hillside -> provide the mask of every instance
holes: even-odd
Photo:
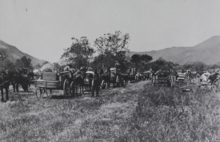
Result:
[[[209,65],[215,64],[219,62],[220,62],[220,36],[215,36],[195,46],[191,47],[174,47],[162,49],[163,50],[140,52],[131,52],[127,54],[130,56],[132,56],[134,54],[147,54],[152,56],[154,60],[156,60],[161,57],[166,60],[169,61],[180,64],[184,64],[190,62],[197,62],[197,61],[205,63]]]
[[[33,66],[37,65],[38,63],[42,64],[42,63],[46,61],[44,60],[43,60],[36,58],[21,51],[17,48],[14,46],[8,44],[0,40],[0,49],[1,49],[5,50],[6,54],[7,54],[9,59],[12,61],[16,61],[16,60],[21,58],[21,57],[25,56],[31,59],[31,62]]]

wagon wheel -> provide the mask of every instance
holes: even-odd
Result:
[[[68,79],[65,79],[63,86],[63,89],[64,95],[68,95],[70,92],[70,81],[69,83]]]
[[[216,93],[218,92],[218,89],[216,85],[212,85],[211,88],[212,91]]]
[[[35,91],[35,93],[38,99],[40,99],[42,96],[42,92],[41,88],[37,87]]]
[[[45,90],[45,92],[48,98],[52,98],[52,90],[50,88],[49,90]]]

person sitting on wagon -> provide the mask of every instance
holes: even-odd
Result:
[[[84,66],[80,68],[81,74],[83,79],[84,77],[85,79],[86,73],[86,67]]]
[[[68,63],[64,68],[64,73],[66,71],[70,71],[70,64]]]
[[[64,67],[64,72],[67,72],[65,73],[66,75],[66,76],[71,83],[72,76],[71,69],[71,64],[68,63],[66,67]]]

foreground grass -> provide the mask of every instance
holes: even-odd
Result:
[[[219,115],[220,111],[219,106],[220,106],[219,95],[218,93],[210,92],[206,92],[199,90],[193,93],[184,93],[179,89],[171,89],[167,88],[159,89],[155,87],[151,87],[151,88],[143,90],[140,94],[138,100],[138,105],[132,121],[136,123],[132,127],[131,134],[137,137],[139,141],[152,142],[156,141],[159,142],[210,142],[220,138],[219,134],[218,136],[220,125],[220,119]]]
[[[12,101],[0,104],[0,109],[1,113],[0,118],[0,141],[22,141],[20,142],[39,141],[44,142],[53,141],[61,142],[76,141],[121,141],[121,139],[127,132],[130,127],[127,122],[131,119],[135,110],[139,91],[143,89],[143,85],[147,82],[140,82],[138,83],[129,85],[125,88],[117,88],[104,91],[101,93],[101,97],[97,98],[90,98],[91,95],[72,99],[45,99],[39,100],[33,95],[23,95],[19,101],[17,95],[13,96],[10,96]]]
[[[37,141],[46,142],[50,141],[55,142],[67,142],[71,141],[78,142],[102,141],[113,142],[122,142],[131,141],[136,142],[141,141],[148,142],[192,142],[209,140],[214,141],[217,136],[219,128],[219,94],[200,91],[198,90],[194,93],[184,93],[177,89],[152,87],[145,81],[133,84],[129,84],[126,88],[118,88],[106,90],[101,93],[101,97],[97,98],[90,98],[91,95],[72,99],[45,99],[39,100],[33,95],[23,95],[21,99],[15,95],[11,97],[12,102],[0,103],[0,141],[11,141],[32,142]]]

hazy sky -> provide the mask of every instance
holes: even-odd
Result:
[[[106,33],[113,33],[117,30],[119,30],[123,33],[129,33],[130,37],[129,48],[132,51],[145,51],[156,50],[174,46],[193,46],[215,35],[220,35],[220,0],[0,0],[0,39],[7,43],[15,46],[22,51],[38,58],[47,60],[53,62],[58,61],[62,53],[64,48],[70,47],[71,43],[71,37],[79,38],[82,36],[87,36],[91,44],[94,45],[94,40]]]

